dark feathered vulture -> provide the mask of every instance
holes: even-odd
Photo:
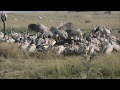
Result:
[[[117,32],[120,33],[120,30]]]
[[[7,16],[4,12],[3,14],[2,12],[1,17],[2,22],[5,22],[7,17]]]
[[[28,29],[38,32],[40,32],[40,29],[38,25],[36,24],[29,24],[28,27]]]

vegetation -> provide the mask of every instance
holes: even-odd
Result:
[[[92,61],[89,62],[91,56],[88,56],[86,60],[83,56],[64,56],[62,55],[58,56],[54,53],[52,52],[44,53],[40,53],[36,51],[35,53],[28,53],[24,51],[21,50],[16,44],[12,44],[0,43],[0,78],[3,79],[54,79],[79,79],[83,78],[92,79],[116,79],[120,78],[120,53],[115,53],[115,52],[108,56],[102,54],[98,55],[97,54],[93,57]],[[73,23],[76,27],[81,28],[84,33],[89,32],[92,28],[92,24],[97,25],[101,24],[111,28],[113,29],[112,33],[118,37],[119,40],[120,38],[119,32],[118,34],[117,31],[120,27],[119,14],[119,12],[112,12],[112,14],[105,14],[102,12],[90,12],[70,13],[62,12],[60,13],[56,12],[52,13],[48,12],[50,13],[27,13],[11,14],[13,13],[8,14],[8,18],[6,22],[6,26],[8,34],[12,29],[13,29],[18,32],[22,32],[27,30],[27,28],[28,24],[33,23],[41,23],[49,27],[53,26],[57,26],[61,22],[65,21],[69,21]],[[43,20],[38,20],[38,16],[44,17]],[[16,18],[17,20],[15,23],[11,22],[13,21],[11,20]],[[2,22],[0,22],[0,27],[2,30]],[[66,16],[68,16],[71,18],[66,18]],[[54,21],[48,21],[52,19]]]
[[[118,29],[120,25],[119,12],[120,11],[112,11],[112,14],[108,15],[110,14],[104,14],[104,11],[100,11],[102,12],[87,12],[73,13],[59,12],[61,13],[57,12],[53,12],[39,13],[8,13],[8,17],[6,23],[6,28],[23,28],[27,29],[28,24],[33,23],[41,23],[46,26],[48,27],[55,26],[56,26],[62,22],[66,22],[69,21],[73,23],[76,27],[83,29],[91,29],[93,24],[96,25],[103,24],[101,25],[106,25],[106,26],[114,29]],[[43,19],[41,20],[38,19],[38,15],[39,16],[43,17]],[[12,22],[12,19],[17,19],[17,21],[16,22]],[[2,30],[2,21],[0,21],[1,25],[0,23],[0,27]],[[86,20],[91,21],[90,23],[85,23]],[[69,16],[69,18],[66,17]],[[51,20],[53,21],[50,21]]]
[[[119,53],[114,53],[110,56],[106,56],[100,55],[95,57],[93,61],[90,62],[90,67],[86,66],[85,65],[86,61],[85,61],[84,57],[80,56],[69,56],[63,57],[61,56],[53,58],[52,56],[50,57],[48,56],[40,58],[34,57],[29,57],[24,59],[18,58],[15,59],[11,58],[7,58],[7,59],[3,57],[0,58],[0,78],[7,79],[19,79],[23,78],[28,79],[81,79],[81,78],[83,79],[84,77],[88,79],[111,79],[120,78],[120,60]],[[88,71],[86,70],[88,67]],[[86,75],[87,74],[89,75]]]

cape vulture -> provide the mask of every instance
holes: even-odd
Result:
[[[63,22],[65,23],[60,23],[56,28],[56,29],[61,30],[61,29],[64,30],[74,30],[75,29],[75,25],[74,27],[73,23],[69,22]]]
[[[54,35],[53,34],[50,30],[49,32],[49,28],[48,28],[42,24],[30,24],[28,25],[28,29],[30,29],[30,30],[38,32],[43,33],[47,36],[46,37],[50,38]]]
[[[28,26],[28,30],[29,29],[33,31],[40,32],[42,33],[49,30],[49,28],[48,28],[42,24],[29,24]]]
[[[52,26],[50,31],[54,34],[57,34],[61,37],[65,39],[69,38],[68,37],[68,35],[66,31],[62,30],[58,30],[57,28],[53,27]]]
[[[53,35],[54,34],[50,31],[45,31],[44,34],[45,34],[47,38],[51,38]]]
[[[75,29],[77,30],[71,30],[69,33],[70,36],[78,35],[82,36],[82,31],[79,29]]]

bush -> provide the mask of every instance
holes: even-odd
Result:
[[[85,20],[85,23],[91,23],[91,20]]]
[[[26,54],[23,53],[26,53],[22,51],[17,44],[7,43],[0,43],[0,56],[6,58],[21,58],[25,57]]]

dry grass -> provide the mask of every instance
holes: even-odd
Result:
[[[79,76],[84,72],[84,68],[86,68],[83,63],[84,62],[84,58],[81,56],[73,56],[69,57],[59,58],[51,59],[43,59],[45,60],[33,58],[27,59],[13,59],[15,60],[0,58],[0,78],[9,78],[16,79],[14,78],[21,79],[21,78],[28,79],[78,79],[82,78]],[[90,64],[90,69],[88,73],[88,77],[86,78],[93,79],[103,79],[107,78],[109,79],[120,78],[120,60],[119,53],[114,53],[110,56],[106,56],[100,55],[95,57],[94,59]],[[101,57],[102,56],[104,57]]]
[[[8,16],[6,23],[6,27],[9,28],[19,28],[23,27],[23,28],[27,29],[28,24],[33,23],[41,23],[48,27],[55,26],[56,26],[62,22],[66,22],[69,21],[75,24],[76,27],[83,29],[90,29],[93,24],[98,25],[101,23],[103,25],[105,25],[112,28],[116,29],[120,28],[120,18],[119,14],[120,15],[119,11],[112,11],[112,14],[111,15],[107,14],[104,14],[104,12],[89,12],[91,11],[87,12],[73,13],[59,12],[56,13],[56,12],[39,13],[17,13],[19,14],[15,13],[9,13]],[[12,19],[16,19],[15,18],[18,20],[14,23],[13,24]],[[90,20],[92,22],[90,23],[85,23],[86,20]],[[43,17],[43,18],[43,20],[39,20],[38,17],[39,16]],[[0,22],[1,24],[0,23],[0,28],[2,28],[2,22]],[[66,17],[69,16],[69,19]],[[51,19],[52,21],[52,22],[50,21]],[[44,17],[42,16],[46,16]]]

